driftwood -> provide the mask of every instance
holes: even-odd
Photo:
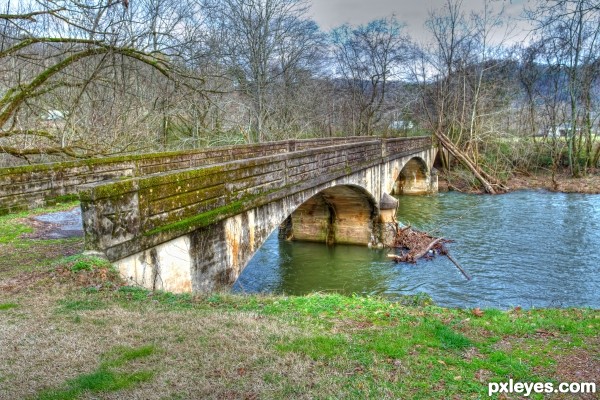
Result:
[[[443,238],[438,238],[434,240],[423,250],[424,251],[418,253],[415,257],[415,260],[420,258],[424,256],[426,254],[437,244],[444,240]]]
[[[411,254],[411,252],[402,255],[388,254],[388,257],[392,258],[395,262],[415,262],[427,254],[439,243],[445,239],[441,238],[437,238],[430,242],[429,245],[422,250],[416,253]]]
[[[467,280],[471,280],[472,279],[469,274],[465,271],[455,259],[446,251],[445,253],[441,253],[444,255],[455,265]]]
[[[402,262],[415,263],[419,259],[429,255],[431,253],[438,253],[447,257],[459,270],[467,280],[472,280],[468,274],[453,257],[449,254],[448,249],[443,245],[451,241],[441,237],[435,238],[426,233],[415,230],[409,226],[396,230],[396,236],[393,247],[401,249],[402,253],[400,255],[396,254],[388,254],[387,256],[395,262]]]
[[[414,263],[419,259],[429,254],[431,250],[441,251],[444,238],[436,238],[426,233],[415,230],[408,226],[401,229],[396,229],[396,236],[392,247],[407,251],[399,255],[395,254],[388,254],[388,256],[397,262],[409,262]]]

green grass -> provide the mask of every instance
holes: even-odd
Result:
[[[589,309],[484,310],[480,312],[438,307],[426,296],[406,296],[395,302],[376,297],[317,294],[302,296],[232,295],[224,292],[201,296],[147,290],[122,284],[116,271],[106,261],[77,254],[65,257],[64,253],[80,245],[80,241],[18,240],[18,229],[8,223],[17,217],[0,217],[1,257],[0,280],[29,271],[47,270],[46,279],[29,287],[26,279],[22,291],[0,293],[0,329],[10,346],[0,346],[0,398],[30,398],[43,399],[114,398],[150,398],[159,393],[164,398],[314,398],[331,399],[398,398],[421,399],[456,398],[487,398],[487,383],[513,381],[528,382],[560,382],[570,379],[560,371],[566,365],[580,366],[581,380],[591,379],[585,374],[600,368],[598,333],[600,329],[600,311]]]
[[[18,304],[14,303],[0,303],[0,311],[8,310],[19,307],[18,306]]]
[[[152,378],[153,373],[146,371],[136,372],[129,374],[118,373],[102,369],[92,373],[81,375],[71,380],[67,381],[65,389],[51,390],[42,393],[36,398],[40,400],[67,400],[76,399],[86,392],[112,392],[128,388],[142,382],[147,381]]]
[[[0,279],[13,277],[24,272],[34,272],[47,270],[57,260],[68,254],[80,253],[83,248],[83,238],[52,239],[48,240],[40,239],[21,239],[22,235],[34,232],[33,228],[27,224],[26,218],[36,215],[53,212],[68,210],[78,205],[76,201],[48,207],[0,216],[0,255]]]
[[[127,363],[140,358],[148,357],[156,352],[156,347],[153,345],[146,345],[138,348],[118,347],[103,355],[103,361],[101,365],[102,368],[114,367],[115,368],[120,367]]]
[[[104,309],[108,305],[100,299],[94,297],[86,299],[67,299],[59,301],[58,311],[61,312],[84,311]]]
[[[190,309],[194,308],[196,301],[191,294],[175,294],[170,292],[158,291],[153,292],[143,288],[130,286],[123,286],[111,294],[113,299],[117,301],[124,307],[130,306],[135,307],[141,304],[151,304],[155,307],[157,306],[172,311]]]
[[[343,355],[347,351],[349,343],[342,337],[334,335],[335,336],[327,336],[317,335],[315,336],[294,339],[289,341],[287,340],[276,345],[275,348],[280,351],[287,352],[296,352],[304,354],[315,360],[322,359],[329,359],[334,357]]]
[[[112,269],[114,268],[110,262],[104,259],[96,257],[83,255],[81,254],[77,254],[72,256],[68,256],[55,261],[54,265],[61,265],[67,267],[71,272],[75,273],[83,271],[93,271],[96,269],[103,268]]]
[[[151,380],[154,376],[154,372],[145,370],[130,372],[115,371],[116,368],[123,367],[128,363],[137,359],[147,357],[155,353],[156,349],[154,346],[144,346],[139,348],[118,348],[114,349],[108,354],[104,356],[106,360],[102,362],[96,370],[90,373],[79,375],[72,379],[67,380],[62,388],[45,390],[38,394],[35,398],[39,400],[69,400],[76,399],[85,394],[90,393],[102,393],[113,392],[129,388],[141,383]]]
[[[470,340],[461,334],[454,331],[452,329],[436,320],[433,324],[433,329],[434,337],[439,341],[439,345],[444,349],[463,349],[471,346],[472,344]]]
[[[23,234],[33,232],[32,228],[24,224],[17,221],[17,217],[13,215],[7,215],[3,216],[0,216],[0,244],[6,244],[11,243]]]
[[[588,342],[600,328],[599,311],[587,309],[560,310],[556,309],[507,311],[485,310],[482,317],[475,316],[468,310],[445,309],[432,305],[408,306],[373,297],[348,297],[335,294],[285,297],[261,296],[242,297],[225,294],[215,294],[202,298],[164,293],[152,293],[141,288],[124,287],[110,294],[95,293],[109,302],[116,302],[130,310],[149,307],[164,312],[176,312],[183,309],[201,312],[205,315],[256,313],[271,319],[273,325],[294,327],[302,333],[284,333],[268,338],[270,349],[284,357],[288,354],[295,354],[323,365],[318,374],[318,380],[333,379],[333,386],[341,388],[344,397],[361,398],[358,394],[367,391],[372,399],[391,394],[398,397],[437,398],[458,394],[484,396],[487,389],[486,382],[503,382],[510,378],[524,382],[557,380],[550,372],[555,364],[555,359]],[[400,387],[389,382],[397,372],[397,365],[401,365],[406,376]],[[431,380],[448,382],[443,389],[424,384]],[[264,377],[270,382],[286,381],[284,377],[268,374]],[[213,339],[209,335],[199,342],[209,346]],[[486,375],[485,382],[480,382],[476,377],[483,371]],[[222,327],[225,332],[234,329],[235,324]],[[538,332],[549,333],[548,337],[534,337]],[[512,344],[510,348],[500,346],[504,341]],[[177,340],[186,341],[184,335]],[[333,371],[333,377],[327,377]]]
[[[62,386],[39,392],[37,399],[73,399],[113,392],[126,397],[134,387],[139,398],[154,392],[141,384],[157,381],[160,388],[165,385],[165,398],[187,398],[198,387],[209,385],[212,391],[198,396],[286,398],[307,394],[314,398],[405,398],[424,399],[447,398],[487,398],[487,382],[506,382],[509,378],[523,382],[560,382],[562,378],[555,370],[561,359],[583,351],[598,354],[597,332],[600,328],[600,314],[596,309],[486,310],[480,315],[467,310],[441,308],[427,302],[416,306],[370,297],[314,294],[305,296],[242,296],[220,293],[197,297],[124,286],[100,290],[84,288],[70,290],[55,301],[55,313],[51,314],[52,324],[79,335],[86,331],[100,329],[104,332],[126,332],[121,338],[132,338],[139,345],[132,347],[115,346],[103,349],[97,369],[66,380]],[[167,380],[180,375],[197,377],[183,383],[184,391],[171,390]],[[165,347],[158,358],[156,346],[142,344],[159,342]],[[27,307],[19,301],[19,314],[26,313]],[[75,257],[66,265],[75,265],[79,259]],[[73,274],[88,273],[84,268]]]

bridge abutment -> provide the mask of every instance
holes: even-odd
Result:
[[[327,189],[312,197],[298,207],[291,215],[291,240],[322,242],[330,245],[337,244],[352,244],[365,245],[371,241],[373,230],[373,222],[377,212],[377,207],[374,200],[365,191],[355,187],[346,185],[342,185]]]

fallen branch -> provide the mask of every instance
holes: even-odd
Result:
[[[436,131],[434,134],[442,146],[445,148],[467,168],[469,169],[479,182],[483,185],[485,192],[491,194],[495,194],[498,192],[493,188],[495,187],[501,191],[507,191],[510,189],[497,180],[497,179],[486,172],[476,164],[452,142],[450,138],[440,131]]]
[[[427,233],[418,231],[413,229],[409,226],[399,229],[396,228],[396,236],[392,247],[409,251],[400,255],[390,254],[388,256],[397,262],[409,262],[413,263],[427,254],[433,249],[441,250],[441,244],[444,239],[442,238],[435,238]]]
[[[408,226],[407,226],[403,228],[398,231],[400,233],[404,232],[412,228],[411,227],[409,224]]]
[[[418,253],[414,256],[414,260],[416,261],[418,259],[422,257],[426,254],[437,244],[443,240],[445,240],[441,237],[434,240],[422,251]]]
[[[453,257],[446,251],[444,255],[454,264],[468,281],[472,279],[467,273]]]

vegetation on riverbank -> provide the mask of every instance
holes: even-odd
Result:
[[[480,155],[485,161],[485,169],[488,174],[495,177],[511,191],[527,189],[542,189],[556,192],[596,194],[600,193],[600,169],[590,167],[575,177],[568,167],[568,153],[566,149],[567,144],[564,138],[530,138],[507,138],[490,142],[480,147]],[[485,189],[473,173],[462,165],[456,159],[452,158],[448,161],[448,168],[441,168],[440,175],[440,191],[453,190],[470,193],[483,193]],[[444,158],[444,152],[439,152],[440,159]],[[600,146],[600,142],[596,139],[595,145]]]
[[[585,176],[575,178],[566,171],[557,172],[553,175],[551,171],[538,170],[533,172],[527,171],[515,172],[504,181],[506,185],[511,191],[520,190],[536,190],[540,189],[557,192],[567,193],[600,194],[600,171],[593,171],[589,174]],[[452,170],[444,172],[439,175],[439,190],[442,191],[454,190],[469,193],[479,193],[482,191],[479,184],[470,173],[460,168],[456,168]]]
[[[408,297],[397,303],[378,298],[319,293],[306,296],[231,295],[224,293],[202,296],[149,291],[124,285],[112,267],[103,260],[70,254],[82,243],[72,239],[48,241],[23,237],[33,236],[26,215],[0,217],[0,227],[0,398],[58,399],[107,398],[182,399],[193,398],[244,399],[273,398],[487,398],[487,382],[521,381],[526,382],[599,382],[600,312],[592,309],[474,310],[445,309],[434,305],[426,296]]]

